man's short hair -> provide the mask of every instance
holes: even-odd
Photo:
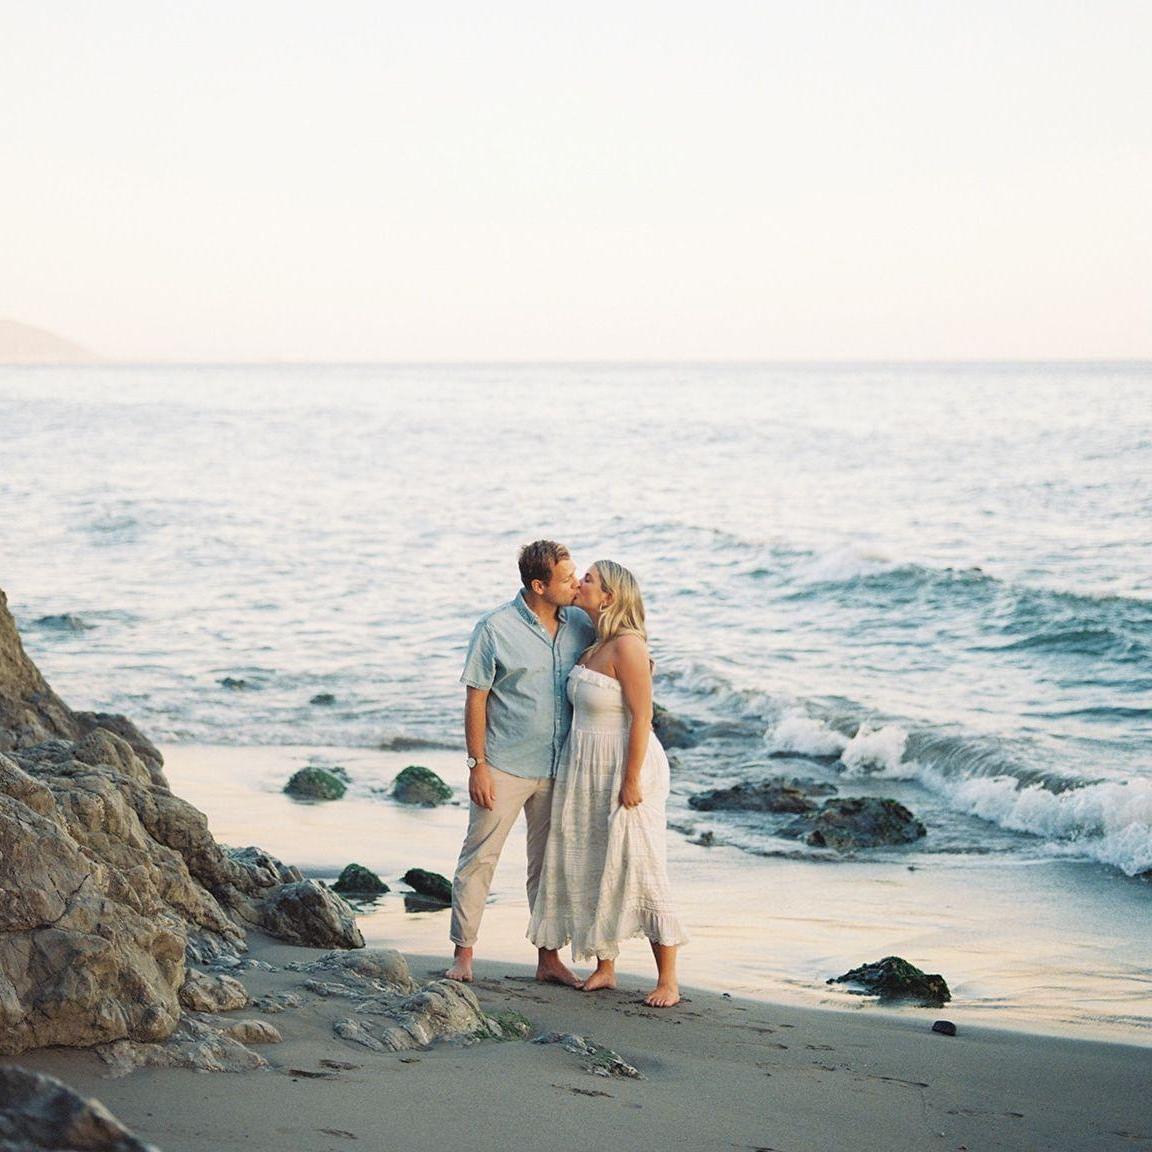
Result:
[[[519,553],[518,564],[522,582],[525,589],[529,589],[533,581],[538,580],[545,584],[549,583],[555,565],[561,561],[570,559],[570,554],[567,548],[551,540],[539,540],[524,546]]]

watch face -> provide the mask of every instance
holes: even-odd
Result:
[[[470,756],[466,758],[466,766],[470,769],[476,767],[479,762],[475,757]]]

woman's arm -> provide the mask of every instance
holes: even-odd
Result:
[[[613,656],[615,674],[621,685],[624,702],[630,716],[630,724],[624,773],[619,798],[621,805],[629,808],[640,804],[643,798],[640,787],[640,771],[647,752],[651,730],[652,706],[652,685],[651,666],[646,644],[639,636],[626,635],[616,638]]]

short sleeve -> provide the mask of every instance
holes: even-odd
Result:
[[[486,691],[492,688],[496,675],[496,663],[495,642],[487,621],[481,620],[473,631],[460,681],[468,686]]]

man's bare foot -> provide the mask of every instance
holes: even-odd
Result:
[[[445,973],[446,978],[464,982],[472,982],[473,978],[472,965],[473,949],[470,947],[456,946],[454,954],[454,963]]]
[[[537,982],[553,983],[576,988],[581,987],[581,981],[560,959],[557,951],[540,949],[536,977]]]
[[[601,961],[597,968],[580,986],[583,991],[590,992],[605,989],[616,989],[616,984],[614,963]]]
[[[677,984],[665,984],[661,983],[646,997],[644,1003],[649,1006],[656,1007],[670,1007],[680,1002],[680,996]]]

